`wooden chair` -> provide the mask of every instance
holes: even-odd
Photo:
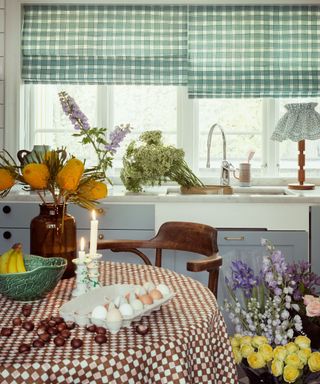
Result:
[[[187,270],[195,272],[205,271],[209,272],[208,288],[217,296],[219,269],[222,264],[222,257],[218,255],[217,238],[217,229],[207,225],[189,222],[166,222],[160,226],[157,235],[149,240],[108,240],[98,241],[98,249],[109,249],[114,252],[129,252],[137,255],[148,265],[152,265],[150,259],[142,252],[138,249],[155,249],[155,266],[161,267],[162,261],[162,250],[174,250],[198,253],[207,257],[202,259],[192,260],[187,262]]]

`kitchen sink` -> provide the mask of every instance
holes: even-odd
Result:
[[[260,186],[246,187],[232,186],[232,192],[225,195],[231,195],[229,194],[238,195],[255,195],[272,196],[295,195],[295,192],[283,186],[270,187],[268,186]],[[179,187],[168,187],[167,190],[166,195],[174,195],[181,194]],[[200,193],[203,194],[218,195],[220,196],[225,194],[220,191],[222,190],[217,189],[215,193],[214,192]]]

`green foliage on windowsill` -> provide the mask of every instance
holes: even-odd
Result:
[[[177,182],[181,186],[187,187],[198,186],[203,186],[203,184],[192,171],[188,166],[184,159],[184,151],[171,146],[167,146],[163,144],[161,131],[147,131],[139,136],[139,142],[133,141],[130,143],[123,158],[123,166],[120,177],[127,190],[133,192],[141,192],[144,185],[149,186],[160,185],[164,182],[169,180]]]

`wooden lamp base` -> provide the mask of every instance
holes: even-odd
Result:
[[[305,183],[301,185],[297,183],[291,183],[293,184],[289,184],[288,187],[289,189],[298,190],[312,190],[316,187],[315,186],[314,184],[307,184],[309,183],[305,184]]]
[[[305,172],[304,168],[305,162],[305,156],[304,152],[305,148],[305,140],[300,140],[298,143],[298,149],[299,153],[298,158],[298,163],[299,167],[298,174],[298,183],[289,184],[288,187],[289,189],[300,190],[311,190],[315,188],[315,184],[306,184],[304,183],[305,179]]]

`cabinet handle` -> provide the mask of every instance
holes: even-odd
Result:
[[[245,240],[245,237],[243,236],[235,237],[231,237],[227,236],[223,238],[228,241],[241,241]]]
[[[104,235],[103,234],[99,234],[98,237],[99,240],[103,240],[104,239]]]
[[[9,239],[13,236],[12,235],[10,231],[5,231],[3,234],[3,238],[5,239]]]
[[[104,215],[105,214],[105,210],[103,208],[99,208],[97,211],[100,215]]]
[[[4,213],[7,214],[11,212],[11,207],[7,205],[5,205],[2,210],[3,210]]]

